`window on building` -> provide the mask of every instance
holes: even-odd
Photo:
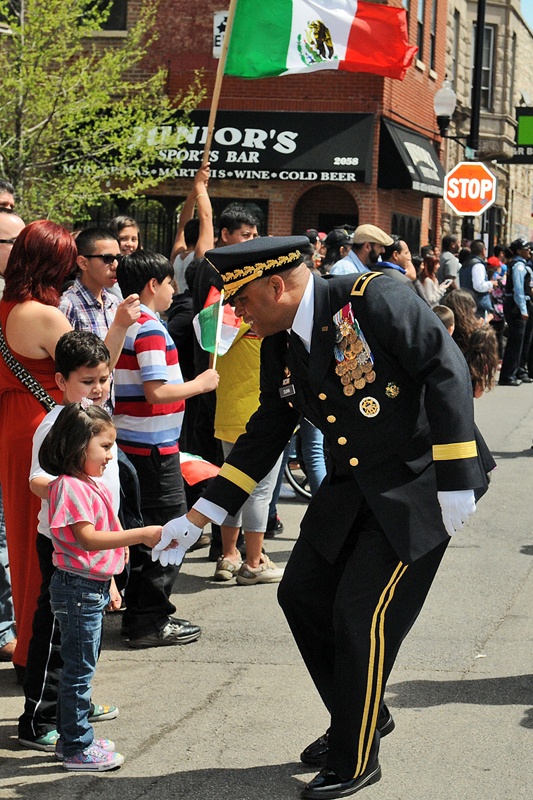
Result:
[[[481,79],[481,108],[488,111],[492,110],[493,98],[494,58],[495,26],[487,25],[484,29],[483,54],[482,58]],[[472,73],[473,75],[475,47],[476,24],[474,22],[473,29],[472,62]]]
[[[109,15],[106,21],[102,27],[103,30],[126,30],[127,24],[127,0],[95,0],[95,5],[102,9],[109,8]],[[20,14],[21,4],[21,0],[9,0],[10,10],[16,14]],[[4,26],[8,24],[8,17],[0,14],[0,26]]]
[[[410,4],[411,6],[410,0],[402,0],[402,5],[405,10],[406,10],[408,20],[407,23],[409,27]]]
[[[432,0],[431,14],[430,35],[429,63],[430,69],[435,70],[436,68],[436,38],[437,16],[437,0]]]
[[[425,5],[425,0],[419,0],[417,8],[417,40],[418,52],[417,57],[420,61],[424,61],[424,27]]]
[[[514,117],[515,109],[515,104],[514,100],[515,94],[516,67],[517,45],[517,37],[515,32],[512,38],[510,60],[510,66],[511,68],[509,84],[509,112],[512,117]]]
[[[453,56],[451,80],[453,87],[457,88],[458,69],[460,53],[460,45],[461,41],[460,37],[461,21],[460,13],[457,9],[454,11],[453,24]]]
[[[112,30],[116,31],[121,30],[126,30],[127,26],[127,0],[97,0],[98,6],[102,9],[109,9],[109,15],[102,27],[103,30]]]

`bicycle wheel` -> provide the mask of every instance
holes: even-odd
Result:
[[[311,498],[311,493],[304,461],[302,451],[298,425],[294,433],[292,440],[292,444],[288,461],[284,471],[284,475],[289,485],[301,496],[307,499]]]

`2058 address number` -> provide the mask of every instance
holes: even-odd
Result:
[[[334,166],[355,166],[359,164],[359,157],[334,157]]]

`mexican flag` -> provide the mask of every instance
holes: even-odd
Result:
[[[214,465],[198,456],[181,451],[180,454],[180,463],[182,475],[188,485],[193,485],[209,478],[213,477],[218,474],[220,467]]]
[[[335,69],[353,72],[365,72],[402,80],[418,49],[408,43],[407,18],[405,9],[356,0],[237,0],[226,65],[225,74],[247,78],[259,78],[321,70]]]
[[[217,335],[217,326],[220,312],[222,317],[218,347],[218,355],[222,356],[228,351],[239,332],[242,318],[236,316],[233,308],[229,305],[221,305],[221,293],[216,287],[211,287],[203,309],[193,318],[193,327],[198,341],[203,350],[214,354]]]

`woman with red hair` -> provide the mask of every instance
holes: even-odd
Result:
[[[424,258],[420,276],[420,280],[424,296],[428,304],[432,307],[440,303],[443,296],[453,283],[453,279],[447,279],[440,285],[437,278],[437,272],[439,268],[439,262],[435,255],[426,255]]]
[[[4,338],[11,353],[57,402],[61,402],[62,395],[55,382],[55,346],[60,336],[71,329],[69,322],[58,308],[61,285],[76,263],[77,252],[74,239],[68,231],[52,222],[43,220],[31,223],[22,230],[13,246],[5,271],[5,289],[0,305],[0,322]],[[22,679],[32,632],[32,624],[41,582],[41,575],[36,547],[37,519],[41,502],[29,489],[29,480],[33,434],[47,411],[22,383],[0,356],[0,434],[2,445],[0,452],[0,483],[2,487],[14,606],[17,629],[17,644],[13,657],[18,679]]]

